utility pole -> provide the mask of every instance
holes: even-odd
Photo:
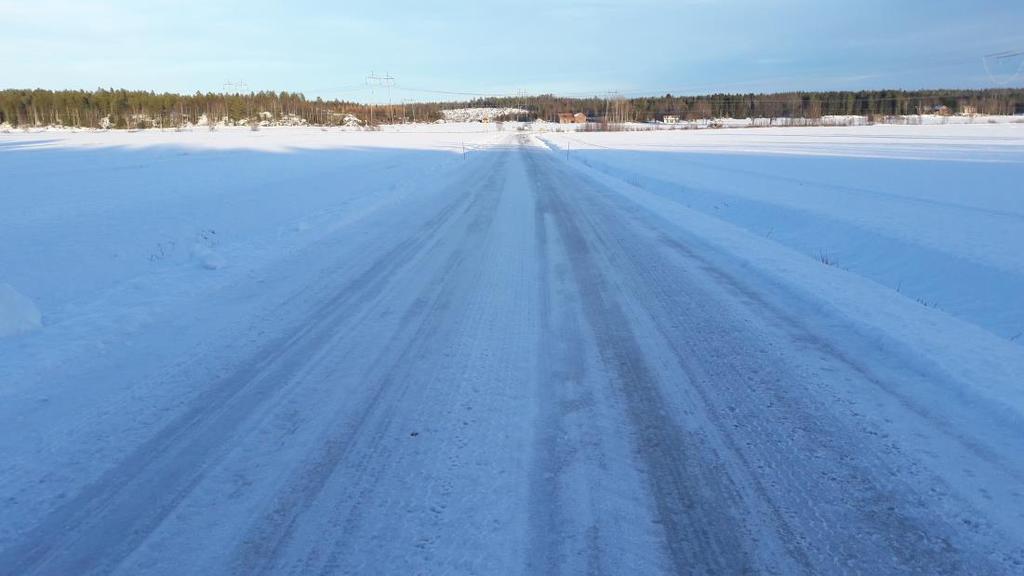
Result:
[[[605,113],[605,124],[613,124],[618,122],[619,110],[619,101],[621,97],[618,91],[609,91],[605,93],[605,102],[606,106]],[[614,101],[614,108],[611,106]]]
[[[1008,50],[1001,52],[987,54],[982,57],[982,63],[989,78],[995,85],[1005,86],[1016,80],[1016,79],[1024,70],[1024,50]],[[994,74],[990,66],[996,68]]]
[[[410,100],[404,99],[401,101],[402,105],[402,115],[403,123],[406,119],[406,105],[409,104],[412,114],[412,121],[415,125],[416,121],[416,100]]]
[[[233,88],[238,89],[239,93],[240,92],[247,89],[248,85],[243,81],[234,82],[232,81],[228,81],[223,84],[225,92],[226,94]]]
[[[373,86],[381,86],[386,88],[387,92],[389,115],[391,119],[393,123],[393,111],[391,105],[391,89],[394,85],[396,79],[388,73],[382,76],[371,73],[366,79],[366,84]],[[373,109],[371,104],[371,125],[372,123],[372,119]]]
[[[225,115],[230,116],[230,111],[227,105],[227,97],[233,88],[239,95],[248,90],[248,84],[241,80],[237,82],[229,81],[224,83],[225,105]],[[247,98],[247,116],[251,116],[251,112],[249,109],[249,103]]]

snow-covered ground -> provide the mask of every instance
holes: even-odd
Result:
[[[572,161],[800,252],[806,256],[866,277],[926,306],[936,308],[980,326],[1000,336],[1024,344],[1024,256],[1020,251],[1024,233],[1024,125],[1020,124],[901,127],[877,126],[836,129],[802,128],[718,132],[622,133],[581,133],[566,137],[544,136],[545,141],[559,150],[569,149]]]
[[[515,124],[448,123],[355,131],[290,128],[120,132],[54,131],[0,135],[0,574],[361,573],[889,573],[1016,574],[1024,567],[1024,196],[1024,124],[993,124],[591,133],[532,132]]]
[[[462,123],[469,122],[488,122],[505,118],[513,118],[518,115],[529,115],[528,111],[520,108],[502,107],[478,107],[474,108],[464,108],[441,110],[445,121],[450,122]]]

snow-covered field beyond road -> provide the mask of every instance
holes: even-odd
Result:
[[[542,137],[554,147],[570,150],[571,159],[601,173],[793,249],[809,257],[866,277],[926,306],[936,308],[980,326],[1004,338],[1024,341],[1024,256],[1021,249],[1024,238],[1024,125],[999,125],[898,127],[878,126],[840,129],[804,128],[707,132],[635,133],[585,133]]]
[[[1024,560],[1024,123],[626,132],[539,132],[510,122],[399,126],[375,131],[296,128],[0,133],[0,574],[604,574],[713,573],[1021,574]]]

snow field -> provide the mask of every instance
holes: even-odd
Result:
[[[542,136],[549,145],[563,151],[568,147],[572,161],[795,250],[826,265],[842,268],[888,287],[923,306],[937,308],[1015,342],[1024,336],[1024,260],[1018,248],[1024,235],[1024,200],[1019,189],[1024,177],[1024,125],[887,126],[657,133],[581,133],[570,136]]]
[[[1022,317],[1022,133],[1016,124],[591,133],[557,133],[471,123],[400,127],[364,132],[310,128],[165,132],[57,132],[0,134],[0,462],[0,574],[349,573],[834,573],[846,570],[876,573],[1013,574],[1024,562],[1020,449],[1024,416],[1024,347],[1013,332]]]

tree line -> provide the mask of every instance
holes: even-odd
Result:
[[[38,89],[30,90],[0,89],[0,123],[15,126],[61,126],[127,128],[173,127],[189,124],[196,125],[202,120],[213,123],[236,123],[266,120],[275,122],[296,121],[320,125],[341,124],[348,113],[361,119],[371,117],[371,105],[337,100],[308,99],[301,93],[277,92],[229,93],[197,93],[190,95],[112,89],[55,91]],[[379,120],[391,120],[386,112]]]
[[[771,93],[765,94],[717,94],[690,96],[675,96],[671,94],[650,97],[624,98],[570,98],[548,95],[524,98],[481,98],[462,104],[466,106],[518,106],[525,101],[525,107],[533,117],[556,121],[559,113],[581,112],[592,118],[605,119],[610,122],[662,120],[666,116],[675,116],[684,119],[741,118],[800,118],[815,119],[824,116],[866,116],[870,117],[930,114],[940,110],[950,113],[971,113],[991,115],[1007,115],[1024,112],[1024,89],[987,89],[983,90],[927,90],[907,91],[891,90]]]
[[[369,124],[440,120],[444,109],[467,107],[521,108],[527,112],[513,119],[557,121],[559,113],[580,112],[605,122],[649,121],[671,116],[689,120],[719,118],[819,118],[823,116],[896,116],[932,113],[944,107],[944,112],[1004,115],[1024,112],[1024,88],[977,90],[891,90],[771,93],[767,94],[718,94],[687,96],[670,95],[629,98],[573,98],[550,95],[479,98],[462,102],[427,102],[389,106],[336,100],[308,99],[301,93],[280,92],[179,94],[109,89],[85,90],[0,90],[0,123],[18,127],[57,125],[63,126],[127,128],[171,127],[200,123],[202,118],[212,122],[243,123],[263,120],[271,122],[299,122],[325,126],[342,124],[350,114]]]

